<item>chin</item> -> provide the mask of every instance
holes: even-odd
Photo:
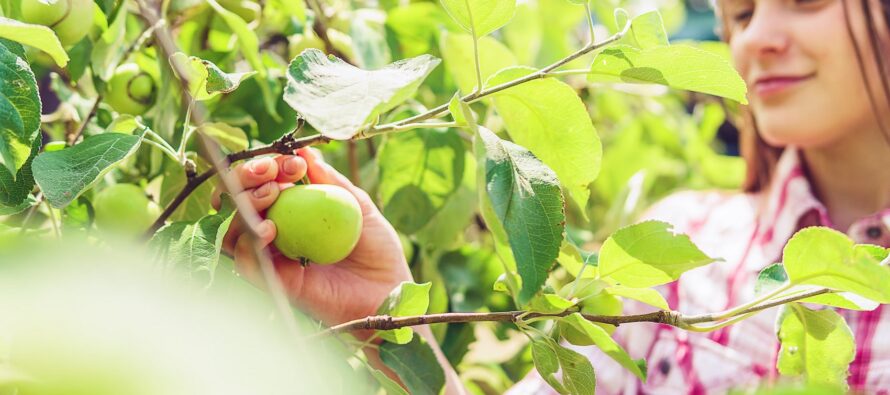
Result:
[[[765,142],[772,146],[778,147],[793,146],[801,148],[810,148],[822,146],[832,143],[835,139],[832,133],[824,128],[820,127],[810,119],[805,120],[788,117],[776,117],[775,121],[758,119],[758,131]]]

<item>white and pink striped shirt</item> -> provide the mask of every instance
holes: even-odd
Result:
[[[656,219],[672,223],[676,230],[687,234],[705,253],[726,260],[687,272],[676,282],[658,288],[666,298],[671,308],[686,314],[717,312],[753,299],[755,281],[760,270],[771,263],[780,262],[784,245],[797,230],[813,225],[831,226],[826,209],[814,196],[800,162],[798,149],[788,148],[782,155],[770,186],[763,192],[752,194],[720,192],[681,192],[666,198],[649,210],[646,219]],[[632,324],[619,327],[614,335],[633,358],[645,358],[648,363],[648,380],[644,384],[594,347],[570,347],[590,357],[597,374],[597,394],[720,394],[734,388],[749,388],[776,377],[775,365],[779,347],[774,327],[777,311],[775,307],[732,326],[710,333],[694,333],[659,324]],[[855,335],[857,349],[848,380],[852,391],[871,394],[890,394],[890,337],[877,334],[890,332],[890,313],[883,314],[883,305],[872,311],[851,311],[838,309]],[[856,242],[890,246],[890,208],[855,222],[847,232]],[[534,370],[508,393],[514,394],[540,394],[555,393]],[[632,301],[625,301],[625,313],[633,315],[655,309]]]

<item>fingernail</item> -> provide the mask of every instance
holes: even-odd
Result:
[[[269,195],[271,191],[271,183],[267,183],[256,189],[253,191],[253,195],[257,198],[263,198]]]
[[[251,172],[258,175],[262,175],[266,173],[269,169],[272,161],[271,158],[264,158],[251,162],[250,167]]]
[[[289,175],[295,175],[299,169],[298,163],[298,159],[295,157],[289,157],[284,161],[283,168],[284,172]]]

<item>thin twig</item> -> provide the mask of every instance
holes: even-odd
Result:
[[[477,101],[485,97],[533,80],[544,78],[548,77],[549,73],[558,68],[570,62],[595,50],[611,44],[621,39],[629,30],[630,24],[628,21],[623,30],[598,43],[590,44],[570,55],[538,71],[517,79],[464,96],[461,100],[469,104]],[[386,132],[398,127],[406,124],[415,123],[440,116],[449,113],[449,103],[445,103],[439,106],[420,114],[391,123],[378,126],[372,129],[372,134]]]
[[[83,134],[87,126],[95,115],[96,115],[100,104],[102,99],[102,95],[100,93],[96,98],[89,112],[83,121],[78,128],[76,132],[70,135],[67,142],[69,146],[73,146],[77,141]]]

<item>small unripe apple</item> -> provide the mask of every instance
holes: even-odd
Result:
[[[289,46],[289,54],[291,58],[298,56],[306,49],[313,48],[325,51],[325,45],[323,40],[317,36],[312,29],[306,29],[303,34],[291,36]],[[352,39],[348,34],[329,28],[327,31],[327,35],[334,48],[349,59],[355,59],[356,57]]]
[[[22,21],[29,23],[47,26],[54,30],[63,46],[73,45],[83,39],[92,27],[94,7],[93,0],[21,0]]]
[[[362,213],[359,203],[350,192],[340,186],[321,184],[299,185],[283,190],[276,201],[267,212],[267,217],[277,225],[277,235],[273,242],[276,248],[289,258],[295,260],[303,258],[317,264],[331,264],[342,260],[350,254],[359,240],[362,228]]]
[[[116,111],[120,113],[134,115],[142,115],[150,108],[154,100],[156,92],[156,85],[153,77],[147,73],[141,71],[137,65],[133,63],[128,63],[118,67],[109,81],[107,87],[107,91],[105,101]]]
[[[96,226],[102,231],[119,233],[126,236],[135,235],[145,232],[160,214],[160,208],[146,196],[145,192],[136,185],[128,184],[115,184],[104,189],[97,195],[93,202]]]

